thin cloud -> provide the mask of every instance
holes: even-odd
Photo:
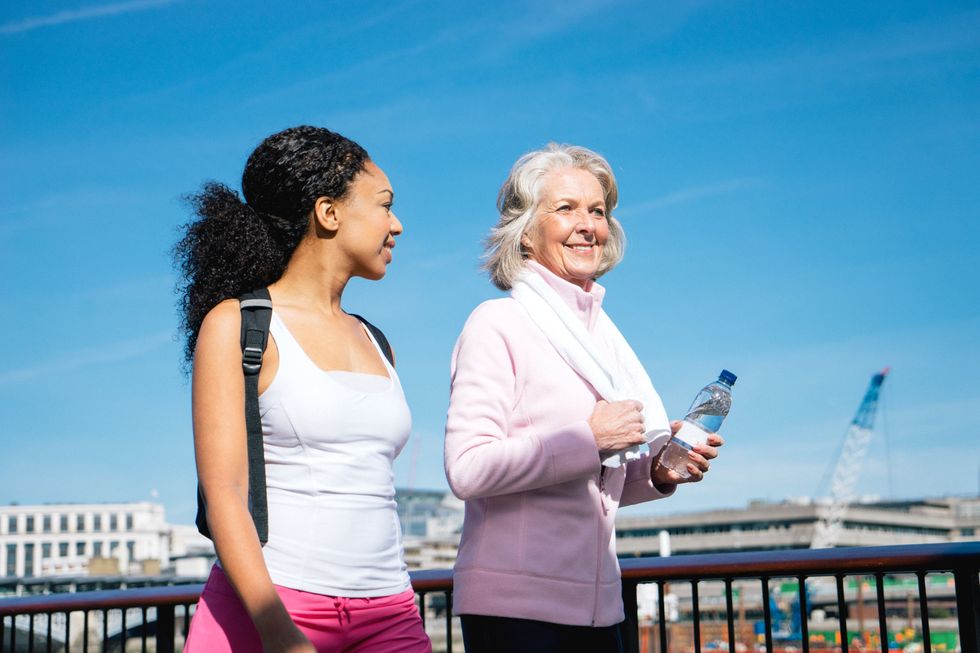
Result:
[[[0,386],[11,383],[26,381],[55,374],[61,374],[94,365],[133,359],[173,342],[173,332],[165,331],[138,338],[118,342],[65,355],[58,358],[41,362],[22,368],[0,371]]]
[[[708,198],[760,187],[764,184],[759,178],[738,178],[711,184],[688,187],[676,190],[660,197],[630,206],[625,207],[620,213],[632,213],[644,210],[655,210],[675,205],[693,202]]]
[[[684,84],[713,85],[723,83],[761,82],[782,78],[805,79],[811,86],[816,75],[853,75],[860,71],[894,72],[890,65],[897,61],[910,60],[976,50],[980,42],[977,37],[977,31],[980,27],[980,11],[972,10],[935,21],[907,24],[870,32],[856,32],[822,48],[810,48],[778,54],[772,53],[762,59],[739,62],[726,66],[713,66],[709,69],[684,71]]]
[[[49,16],[35,17],[0,25],[0,34],[11,34],[27,32],[32,30],[85,20],[134,12],[172,4],[182,0],[133,0],[131,1],[95,6],[77,10],[62,11]]]

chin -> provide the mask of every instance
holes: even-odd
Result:
[[[377,281],[383,279],[386,275],[387,267],[383,267],[379,269],[363,268],[354,273],[352,276],[363,278],[372,281]]]

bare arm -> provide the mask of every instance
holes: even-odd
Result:
[[[193,415],[195,450],[199,479],[206,499],[208,523],[222,567],[259,631],[265,651],[314,652],[313,647],[292,621],[276,592],[265,564],[257,534],[248,509],[248,470],[244,408],[244,385],[241,364],[240,333],[241,319],[237,300],[228,300],[214,308],[203,321],[196,347],[193,376]]]

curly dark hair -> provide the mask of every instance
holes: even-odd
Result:
[[[268,285],[281,277],[291,256],[310,226],[310,214],[318,198],[344,199],[352,181],[370,159],[367,152],[356,143],[327,129],[309,126],[297,126],[269,136],[251,153],[244,170],[242,180],[243,201],[235,191],[218,182],[206,182],[200,191],[184,197],[197,216],[182,227],[182,237],[173,249],[173,261],[181,276],[176,288],[182,331],[186,337],[184,361],[188,366],[192,362],[198,334],[205,315],[220,302]]]

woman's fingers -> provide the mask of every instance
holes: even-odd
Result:
[[[708,433],[707,445],[714,447],[719,447],[724,444],[724,440],[721,436],[716,433]]]

